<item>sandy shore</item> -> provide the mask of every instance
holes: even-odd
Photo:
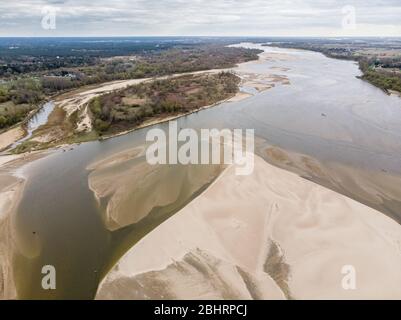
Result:
[[[11,259],[10,252],[11,254],[10,214],[17,203],[23,186],[21,180],[11,175],[4,173],[0,173],[0,300],[7,299],[13,299],[16,297],[15,288],[13,281],[11,263]],[[16,156],[0,156],[0,168],[16,158]]]
[[[282,149],[270,145],[265,141],[260,143],[259,152],[268,162],[276,166],[295,173],[310,180],[317,182],[345,195],[350,195],[358,201],[377,209],[401,224],[401,213],[398,201],[401,197],[401,189],[397,186],[401,185],[401,178],[391,172],[384,171],[379,169],[371,170],[361,167],[352,167],[335,162],[322,162],[308,155]]]
[[[401,299],[401,293],[401,249],[401,226],[379,212],[281,169],[274,167],[256,156],[254,173],[250,176],[236,176],[234,166],[229,168],[201,195],[133,247],[118,263],[102,283],[97,294],[97,299],[131,299],[166,298],[191,299],[202,298],[280,299],[284,298],[307,299]],[[356,273],[356,290],[343,290],[343,266],[354,266]]]
[[[17,299],[13,276],[12,261],[12,253],[14,249],[15,239],[13,232],[12,217],[22,196],[26,182],[26,177],[22,176],[18,169],[30,162],[45,156],[45,152],[36,152],[31,154],[19,155],[4,155],[0,156],[0,300],[5,299]]]
[[[21,196],[25,182],[23,179],[6,174],[0,174],[0,300],[5,299],[16,299],[16,293],[13,278],[13,272],[11,262],[12,242],[11,214],[15,208]]]
[[[23,129],[19,126],[5,132],[1,134],[0,135],[0,150],[4,150],[5,149],[12,144],[22,138],[25,134]]]

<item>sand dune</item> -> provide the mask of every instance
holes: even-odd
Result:
[[[24,130],[19,126],[14,128],[13,128],[5,132],[0,134],[0,150],[3,150],[14,143],[20,139],[24,136]]]
[[[96,299],[177,299],[182,298],[189,299],[193,298],[214,300],[221,299],[282,299],[284,298],[276,284],[268,275],[264,274],[257,276],[251,274],[239,267],[229,263],[199,249],[197,249],[186,254],[181,260],[172,262],[165,269],[158,271],[152,271],[141,274],[134,277],[126,276],[119,276],[112,280],[105,283],[98,295]]]
[[[197,298],[260,298],[279,299],[284,297],[292,299],[401,299],[401,226],[379,212],[281,169],[274,167],[256,156],[254,173],[250,176],[236,176],[234,165],[229,168],[200,196],[134,246],[118,263],[101,284],[97,298],[102,299],[122,298],[131,299],[164,298],[190,299]],[[342,268],[348,264],[356,269],[356,290],[345,290],[342,286]]]

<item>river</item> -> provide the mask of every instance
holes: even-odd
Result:
[[[44,104],[28,121],[26,128],[27,133],[26,134],[23,138],[17,141],[8,148],[9,150],[13,149],[24,142],[31,138],[33,134],[33,132],[41,126],[47,123],[49,115],[50,115],[54,108],[54,103],[51,101]]]
[[[243,64],[236,71],[263,75],[275,73],[287,77],[290,85],[279,85],[241,101],[227,103],[180,118],[178,124],[180,128],[233,128],[254,129],[257,140],[257,154],[269,161],[375,208],[401,222],[401,98],[389,96],[379,89],[357,78],[361,74],[355,62],[330,59],[319,53],[296,50],[262,47],[270,55],[265,60]],[[24,167],[23,172],[28,179],[22,198],[13,221],[16,230],[17,248],[13,261],[18,298],[57,299],[80,299],[93,298],[100,280],[123,253],[145,235],[200,193],[207,185],[200,185],[197,191],[191,194],[182,193],[174,204],[158,209],[142,222],[111,232],[105,227],[99,207],[93,193],[88,187],[89,165],[96,161],[125,150],[144,144],[147,130],[157,127],[167,130],[167,123],[132,132],[109,140],[90,142],[55,152]],[[41,270],[44,265],[54,265],[57,271],[57,290],[44,291],[41,286]],[[168,182],[184,188],[184,182],[172,180]],[[184,168],[178,167],[171,169],[180,172]],[[247,46],[261,48],[261,46],[248,44]]]

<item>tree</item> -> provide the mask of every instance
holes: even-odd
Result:
[[[97,96],[96,98],[94,98],[90,104],[90,108],[93,113],[97,116],[101,115],[102,107],[99,96],[98,98]]]
[[[0,128],[4,128],[7,124],[7,119],[2,115],[0,115]]]

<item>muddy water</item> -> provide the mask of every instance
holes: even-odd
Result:
[[[252,62],[241,66],[238,72],[286,75],[292,85],[280,85],[240,102],[228,103],[179,119],[177,124],[182,128],[254,128],[257,136],[257,153],[273,163],[293,171],[381,210],[401,223],[401,99],[387,95],[380,90],[356,78],[361,73],[354,62],[329,59],[318,53],[283,49],[263,48],[270,53],[266,61]],[[147,128],[114,139],[83,144],[65,152],[59,151],[26,167],[25,174],[29,177],[22,200],[14,219],[16,229],[17,245],[14,261],[15,278],[20,298],[93,298],[100,279],[121,254],[147,233],[178,210],[204,189],[208,184],[198,185],[194,194],[185,193],[191,181],[170,179],[171,186],[178,186],[183,191],[174,203],[153,209],[144,219],[133,225],[110,232],[105,226],[98,203],[88,185],[89,172],[86,168],[94,162],[144,143]],[[57,272],[57,291],[44,291],[41,287],[41,268],[46,264],[55,265]],[[167,130],[167,123],[154,126]],[[175,167],[178,176],[183,168]]]

